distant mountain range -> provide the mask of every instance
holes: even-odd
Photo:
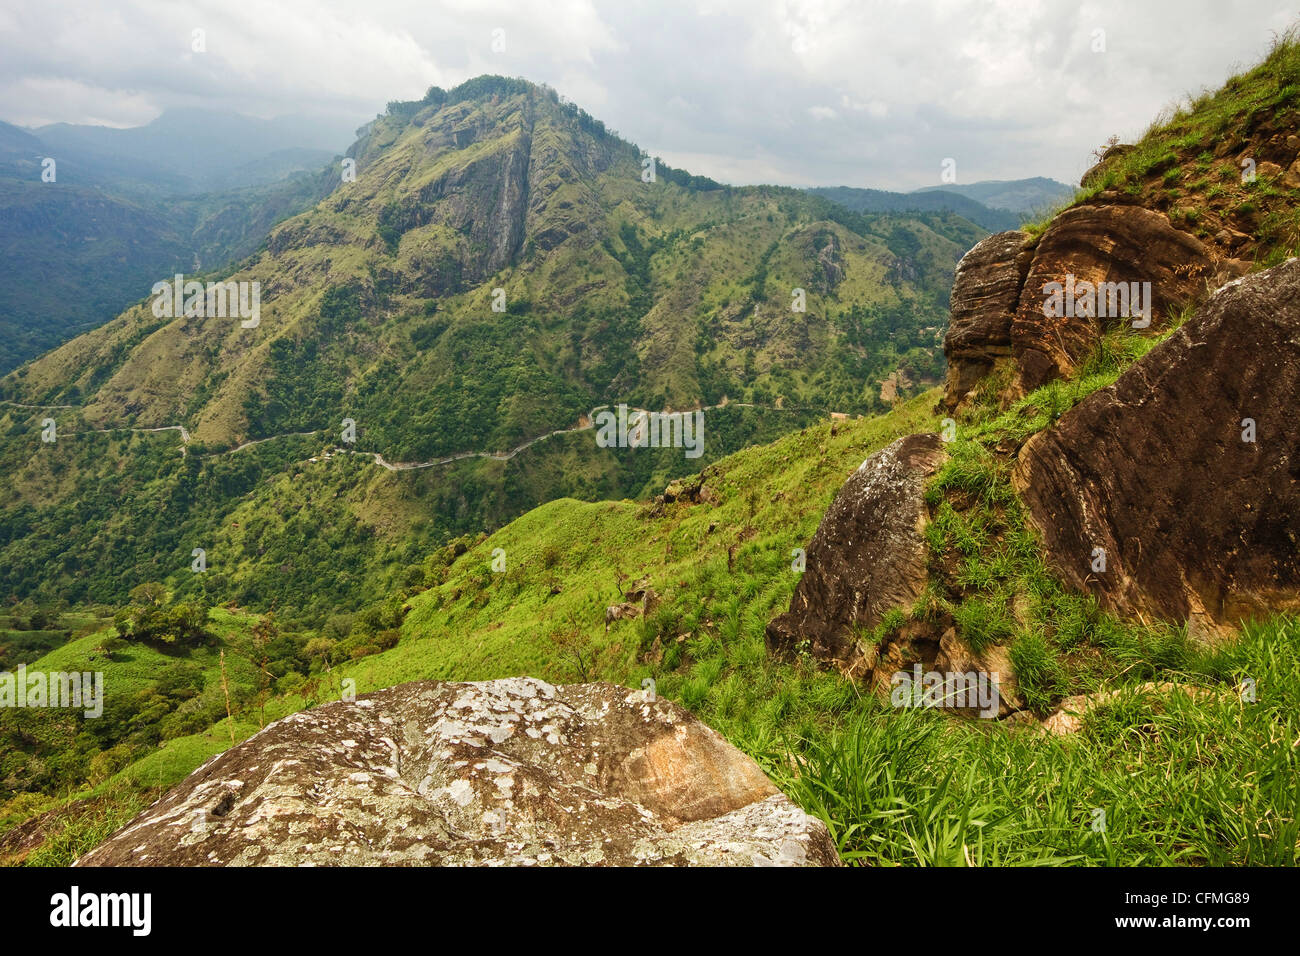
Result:
[[[989,208],[1007,210],[1018,214],[1023,218],[1031,218],[1049,213],[1058,205],[1070,199],[1075,193],[1075,187],[1044,177],[1034,177],[1027,179],[1004,181],[983,181],[970,184],[948,184],[926,187],[917,190],[912,194],[940,193],[950,193],[974,200]]]
[[[177,271],[200,272],[227,265],[254,252],[274,223],[300,211],[324,196],[340,178],[338,167],[326,168],[352,138],[346,131],[291,117],[273,121],[210,111],[172,111],[142,127],[127,129],[59,124],[28,130],[0,121],[0,275],[23,278],[0,283],[0,374],[116,314],[128,304],[143,297],[157,278]]]
[[[1026,220],[1042,216],[1071,198],[1075,191],[1073,187],[1044,177],[1036,178],[1008,181],[989,181],[965,185],[956,184],[928,187],[905,193],[857,187],[818,187],[808,190],[856,212],[869,213],[926,211],[955,213],[993,233],[1016,228]]]
[[[356,136],[353,124],[291,116],[265,120],[222,110],[169,110],[146,125],[129,128],[66,124],[52,124],[24,131],[37,140],[45,155],[58,159],[61,180],[71,185],[113,186],[124,189],[147,189],[151,198],[161,194],[186,195],[270,183],[296,171],[315,171],[343,152]]]
[[[993,209],[975,200],[953,193],[944,192],[902,193],[873,189],[840,186],[811,188],[809,191],[856,212],[869,213],[947,212],[962,216],[989,232],[997,232],[1015,228],[1019,223],[1018,215],[1008,210]]]

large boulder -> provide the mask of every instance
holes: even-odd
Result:
[[[806,552],[806,569],[795,590],[790,609],[773,620],[765,631],[769,651],[787,659],[805,651],[856,679],[866,677],[872,665],[872,649],[861,647],[858,630],[874,628],[891,608],[912,606],[920,596],[927,580],[928,551],[923,532],[928,519],[924,486],[946,457],[938,434],[915,434],[900,439],[866,459],[842,486],[819,526]]]
[[[680,707],[647,693],[607,684],[554,686],[539,680],[522,678],[472,683],[414,682],[290,715],[208,762],[102,845],[83,856],[77,865],[838,865],[835,848],[823,823],[802,812],[774,787],[754,762]]]
[[[1019,393],[1026,393],[1055,378],[1067,376],[1091,353],[1103,331],[1110,327],[1133,323],[1138,307],[1132,300],[1125,307],[1117,294],[1113,300],[1089,302],[1084,295],[1075,295],[1071,316],[1050,317],[1046,310],[1053,282],[1074,290],[1106,283],[1121,284],[1127,293],[1134,283],[1149,283],[1149,320],[1153,329],[1164,323],[1171,309],[1182,309],[1203,294],[1218,271],[1209,249],[1193,236],[1173,227],[1165,215],[1136,205],[1080,205],[1056,215],[1038,243],[1010,330],[1011,347],[1019,369]]]
[[[1075,588],[1095,592],[1106,606],[1131,618],[1189,621],[1192,633],[1209,640],[1229,635],[1242,619],[1300,605],[1300,419],[1293,399],[1300,394],[1300,260],[1293,259],[1270,270],[1233,281],[1216,291],[1194,317],[1106,388],[1095,393],[1022,447],[1014,478],[1053,567]]]
[[[1223,257],[1195,237],[1174,227],[1163,213],[1109,198],[1069,208],[1056,216],[1035,244],[1024,232],[1003,232],[979,242],[959,263],[952,290],[950,327],[944,345],[949,368],[942,406],[949,412],[959,411],[974,390],[999,364],[1013,363],[1013,375],[1001,399],[1011,401],[1056,378],[1071,376],[1096,347],[1102,334],[1114,326],[1150,319],[1150,328],[1160,328],[1171,312],[1197,302],[1211,289],[1245,272],[1247,264]],[[1150,308],[1146,317],[1136,315],[1142,305]],[[1062,314],[1052,314],[1054,304]]]
[[[1006,231],[987,237],[967,252],[956,268],[952,290],[950,323],[944,346],[948,370],[943,403],[948,411],[956,410],[969,393],[999,362],[1011,356],[1011,321],[1017,308],[1032,254],[1028,234],[1018,231]]]

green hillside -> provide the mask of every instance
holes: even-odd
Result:
[[[155,317],[149,300],[0,380],[0,460],[16,491],[0,507],[0,593],[118,603],[141,580],[167,579],[179,591],[264,609],[274,602],[319,625],[332,609],[355,609],[377,590],[402,585],[426,551],[459,534],[488,530],[556,496],[591,500],[637,496],[723,456],[828,415],[877,413],[940,379],[942,329],[953,266],[982,231],[951,214],[861,216],[795,189],[725,187],[657,163],[650,182],[640,152],[551,91],[520,81],[484,77],[417,102],[392,104],[351,149],[357,174],[309,211],[283,222],[231,278],[261,284],[261,317],[254,329],[232,318]],[[627,454],[597,447],[592,431],[577,431],[593,408],[621,403],[652,410],[707,409],[703,459],[686,459],[679,448]],[[210,574],[190,575],[190,552],[210,552]],[[45,417],[56,420],[58,441],[39,440]],[[355,442],[344,442],[344,419],[355,422]]]
[[[223,269],[255,252],[274,224],[313,205],[339,182],[338,166],[327,164],[328,154],[306,151],[270,155],[226,173],[222,183],[212,182],[206,190],[182,189],[173,174],[153,166],[137,154],[97,155],[63,142],[57,147],[9,124],[0,123],[0,273],[22,280],[0,283],[0,374],[10,370],[86,330],[102,325],[144,294],[161,277],[184,271]],[[193,137],[171,128],[168,133],[185,148],[200,149]],[[51,182],[43,180],[45,157],[58,157]],[[100,135],[133,132],[90,126]]]
[[[1122,619],[1054,573],[1012,477],[1018,450],[1117,379],[1197,314],[1195,305],[1157,327],[1099,329],[1095,349],[1062,379],[1004,403],[1000,368],[951,421],[940,418],[934,366],[953,258],[979,231],[950,216],[860,216],[793,189],[730,189],[662,166],[647,183],[641,153],[545,89],[497,77],[391,106],[353,148],[358,180],[278,228],[235,277],[261,280],[266,293],[261,325],[153,317],[145,304],[5,378],[0,459],[12,489],[0,511],[2,585],[22,602],[7,623],[63,596],[122,604],[111,628],[95,620],[57,647],[17,647],[34,669],[101,672],[116,694],[103,719],[11,709],[0,713],[0,863],[68,864],[201,764],[271,721],[307,707],[417,679],[476,680],[525,674],[556,682],[611,681],[676,700],[755,758],[787,794],[826,822],[845,862],[875,865],[1296,865],[1300,846],[1300,617],[1286,612],[1245,623],[1236,639],[1200,644],[1179,621]],[[920,628],[1004,654],[1024,707],[1003,721],[962,720],[934,708],[897,708],[814,659],[808,640],[783,660],[767,650],[766,627],[792,603],[805,550],[836,494],[870,454],[920,431],[944,435],[945,460],[924,486],[924,591],[851,635],[866,650]],[[1094,169],[1083,198],[1112,190],[1164,210],[1191,209],[1213,225],[1257,216],[1246,246],[1218,228],[1207,239],[1265,266],[1292,249],[1296,188],[1263,162],[1296,126],[1300,46],[1285,38],[1264,64],[1200,99]],[[618,401],[660,410],[705,407],[707,451],[598,449],[587,415]],[[1264,150],[1259,180],[1227,182],[1237,149]],[[1041,721],[1087,694],[1073,730],[1056,734]],[[188,571],[192,547],[205,548],[208,571]],[[1230,144],[1206,159],[1207,139],[1222,133]],[[807,313],[789,310],[794,288],[806,291]],[[355,446],[340,437],[344,417],[357,423]],[[47,416],[63,437],[40,442]]]
[[[1300,686],[1300,622],[1286,617],[1248,629],[1240,643],[1215,653],[1196,650],[1178,631],[1121,624],[1050,582],[1021,527],[976,563],[1000,578],[1034,577],[1033,621],[1053,621],[1049,642],[1034,624],[1016,628],[1015,658],[1022,683],[1044,708],[1064,695],[1104,687],[1132,690],[1071,738],[1051,738],[914,711],[896,711],[811,662],[780,664],[765,652],[763,628],[788,603],[796,581],[791,551],[805,546],[836,489],[863,457],[901,435],[936,427],[931,391],[884,417],[810,429],[727,458],[702,472],[702,489],[670,503],[553,501],[485,538],[436,551],[422,562],[426,582],[353,619],[333,621],[320,636],[290,635],[275,679],[262,681],[249,640],[255,617],[215,612],[211,626],[219,642],[178,658],[143,649],[92,660],[104,633],[63,647],[34,666],[75,671],[100,666],[114,685],[130,682],[155,708],[111,748],[98,752],[87,721],[79,737],[57,736],[49,723],[32,721],[26,737],[7,722],[10,777],[32,772],[25,762],[38,757],[55,789],[12,798],[0,819],[41,819],[47,838],[30,862],[61,862],[83,851],[231,741],[231,721],[189,730],[225,709],[217,651],[224,648],[239,740],[265,722],[315,703],[421,678],[468,680],[529,673],[554,681],[611,680],[639,688],[647,678],[749,752],[808,809],[825,817],[848,859],[933,864],[1293,863],[1296,840],[1296,687]],[[1048,422],[1057,384],[979,430],[936,482],[936,490],[973,478],[967,464],[981,447]],[[662,598],[649,617],[604,628],[604,607],[648,583]],[[988,534],[953,517],[933,544],[937,562],[951,546],[977,555]],[[1247,673],[1268,689],[1260,703],[1243,711],[1232,686]],[[1086,826],[1093,806],[1112,808],[1108,834],[1098,839]],[[1178,684],[1157,696],[1135,692],[1153,674]],[[1181,687],[1203,688],[1209,699],[1188,707]],[[1082,391],[1113,381],[1119,366],[1095,374]],[[501,548],[506,570],[491,570]]]

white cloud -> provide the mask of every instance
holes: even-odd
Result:
[[[1295,15],[1285,0],[1088,0],[1079,4],[1026,0],[664,0],[649,4],[587,0],[320,0],[267,0],[242,6],[206,0],[70,0],[60,5],[8,5],[0,14],[0,117],[25,124],[57,120],[132,125],[171,107],[206,106],[266,116],[302,112],[365,121],[390,100],[418,98],[430,84],[448,87],[483,71],[547,82],[639,145],[697,173],[732,182],[826,183],[906,188],[936,183],[942,157],[957,158],[962,181],[1040,175],[1075,181],[1089,163],[1091,150],[1112,134],[1128,139],[1141,133],[1155,114],[1184,94],[1218,86],[1235,70],[1253,63]],[[191,30],[207,29],[208,53],[190,52]],[[1090,51],[1094,29],[1106,30],[1106,52]],[[493,30],[505,43],[494,51]]]
[[[134,91],[102,88],[73,79],[37,76],[24,76],[7,80],[0,87],[0,103],[16,105],[5,117],[8,122],[31,127],[57,122],[125,127],[141,125],[155,118],[158,112],[148,95]]]

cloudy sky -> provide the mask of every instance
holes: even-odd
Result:
[[[1073,183],[1088,166],[1091,151],[1113,134],[1132,139],[1160,112],[1189,93],[1215,87],[1265,54],[1272,37],[1300,17],[1300,4],[1271,0],[820,0],[257,0],[210,2],[175,0],[3,0],[0,10],[0,118],[24,126],[69,122],[130,126],[146,123],[164,110],[199,107],[228,109],[263,117],[306,113],[347,129],[372,117],[390,100],[419,98],[430,85],[449,87],[478,73],[498,73],[548,83],[632,141],[676,166],[735,184],[848,185],[903,189],[938,184],[944,159],[954,158],[959,182],[1043,175]],[[203,52],[195,52],[195,30],[202,30]]]

